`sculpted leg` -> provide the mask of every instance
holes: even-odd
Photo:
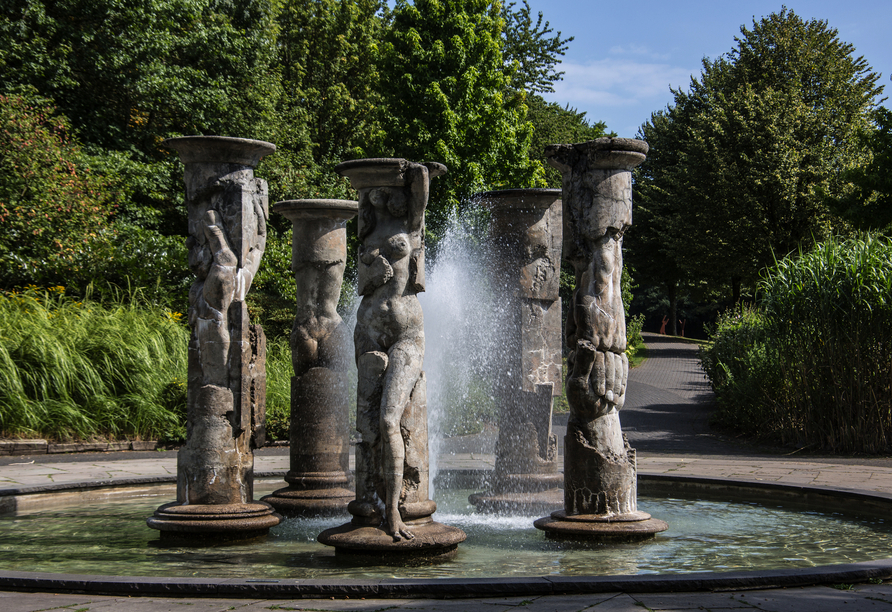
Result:
[[[399,503],[403,485],[403,471],[405,455],[405,448],[400,426],[400,422],[422,368],[423,350],[415,341],[403,341],[395,345],[389,352],[390,361],[385,379],[381,405],[380,425],[383,442],[384,475],[386,490],[386,528],[396,541],[403,539],[413,539],[414,535],[403,522],[399,510]]]

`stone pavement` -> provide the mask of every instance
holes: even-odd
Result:
[[[711,432],[708,426],[711,392],[697,360],[697,345],[666,337],[647,334],[649,359],[630,374],[628,399],[621,418],[633,446],[638,450],[639,472],[643,475],[676,475],[814,486],[845,490],[862,490],[892,494],[892,460],[885,458],[846,458],[784,455],[725,439]],[[816,587],[710,593],[578,595],[483,599],[431,600],[290,600],[118,598],[87,595],[39,594],[0,592],[0,610],[12,612],[56,609],[105,610],[188,610],[466,610],[618,610],[754,609],[761,610],[892,610],[892,584],[860,584],[849,590]],[[168,482],[176,475],[176,458],[173,452],[116,453],[0,457],[0,492],[82,482],[119,482],[149,478]],[[439,469],[485,469],[494,466],[492,450],[493,435],[477,439],[451,440],[443,446],[458,451],[439,456]],[[282,475],[288,468],[288,449],[262,449],[256,456],[255,471],[261,475]],[[555,418],[555,432],[562,436],[561,415]]]
[[[422,599],[371,600],[365,599],[300,599],[296,600],[138,597],[134,598],[88,595],[0,592],[0,610],[7,612],[42,612],[50,610],[88,612],[221,612],[226,611],[249,612],[265,612],[270,610],[364,612],[391,610],[398,611],[521,612],[669,612],[687,610],[793,612],[892,611],[892,586],[864,584],[781,589],[704,593],[607,594],[438,600]]]

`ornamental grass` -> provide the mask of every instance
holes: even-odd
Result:
[[[856,239],[830,239],[809,252],[779,262],[767,272],[760,288],[764,297],[757,308],[741,308],[720,319],[710,345],[702,352],[703,364],[719,400],[718,422],[749,433],[767,435],[783,443],[811,449],[850,453],[886,453],[892,450],[892,241],[886,237],[867,236]]]

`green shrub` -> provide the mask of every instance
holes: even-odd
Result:
[[[64,287],[54,287],[44,291],[33,287],[21,292],[0,294],[0,434],[7,436],[39,436],[55,439],[134,438],[181,440],[185,434],[185,390],[188,332],[181,322],[184,315],[144,304],[134,295],[129,301],[107,306],[88,301],[76,301],[64,295]]]
[[[711,336],[711,342],[700,349],[701,362],[716,395],[719,410],[713,417],[713,422],[720,426],[766,434],[770,433],[774,419],[771,390],[779,383],[775,364],[772,360],[774,354],[768,338],[767,321],[761,311],[754,307],[742,305],[719,316]]]

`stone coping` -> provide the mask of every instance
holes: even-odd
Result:
[[[109,595],[265,598],[289,599],[321,597],[344,598],[465,598],[588,594],[614,592],[639,593],[712,591],[794,587],[824,584],[853,583],[892,578],[891,558],[863,562],[802,568],[772,570],[603,576],[543,576],[496,578],[393,579],[340,580],[209,578],[83,575],[0,570],[0,590],[17,591],[72,592]],[[639,477],[644,489],[652,485],[720,495],[730,493],[761,493],[774,499],[779,496],[787,501],[858,501],[858,510],[892,512],[892,494],[827,487],[813,487],[775,483],[642,473]],[[174,479],[167,477],[148,477],[104,482],[100,481],[5,490],[0,493],[5,496],[167,483]],[[257,473],[258,478],[281,477],[278,473]]]
[[[104,452],[127,451],[149,451],[156,450],[159,445],[157,441],[126,441],[104,442],[54,443],[49,442],[44,439],[24,439],[20,440],[0,440],[0,456],[11,456],[41,454],[55,454],[79,452]]]

